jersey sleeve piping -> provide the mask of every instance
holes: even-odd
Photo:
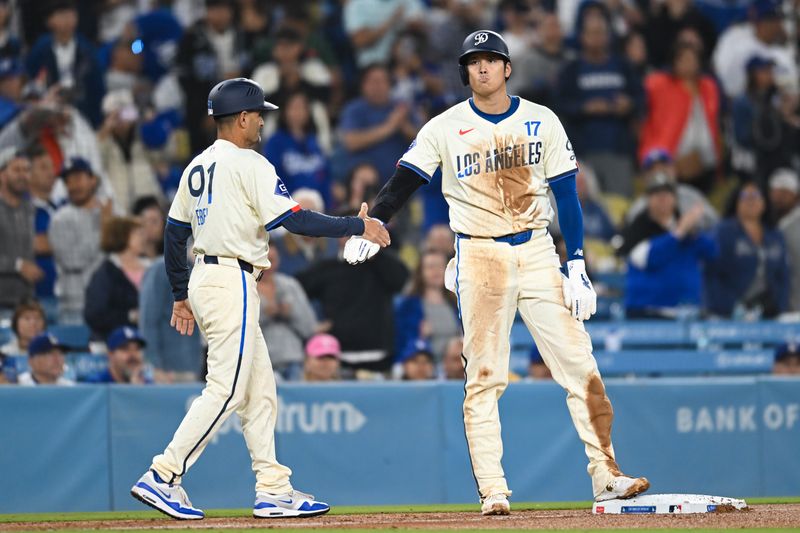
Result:
[[[415,165],[411,163],[401,160],[397,165],[405,167],[413,171],[421,177],[426,183],[430,183],[432,177]]]
[[[574,168],[574,169],[568,171],[557,175],[551,178],[547,178],[547,182],[551,184],[557,181],[568,177],[577,174],[578,170],[578,168]]]
[[[282,221],[292,214],[296,212],[301,210],[301,206],[297,203],[295,206],[280,215],[264,226],[267,231],[274,229],[280,225]]]
[[[167,217],[167,223],[175,225],[180,227],[189,228],[191,229],[192,227],[191,223],[181,221],[171,217]]]

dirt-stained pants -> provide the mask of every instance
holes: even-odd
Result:
[[[256,490],[279,494],[291,491],[290,469],[278,463],[275,457],[274,431],[277,418],[277,396],[275,382],[266,344],[259,325],[260,307],[255,278],[238,267],[198,262],[192,272],[189,285],[189,300],[198,326],[208,341],[208,366],[207,383],[200,397],[195,399],[163,454],[154,457],[152,468],[167,482],[178,482],[199,457],[218,429],[231,413],[236,412],[241,419],[244,437],[251,456],[253,469],[256,475]]]
[[[567,404],[574,424],[589,459],[588,471],[592,479],[594,495],[599,494],[614,475],[619,474],[610,437],[613,412],[592,353],[591,341],[582,323],[572,318],[563,301],[559,260],[551,236],[544,230],[535,230],[532,238],[524,244],[514,245],[489,239],[457,237],[456,242],[456,289],[464,334],[464,354],[466,373],[466,391],[463,409],[464,421],[471,463],[482,499],[496,493],[510,494],[501,463],[503,449],[497,402],[508,384],[510,331],[518,309],[555,381],[568,391]]]

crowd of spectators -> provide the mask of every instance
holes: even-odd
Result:
[[[172,301],[162,255],[165,214],[186,163],[215,139],[214,123],[206,113],[207,93],[219,80],[237,76],[253,77],[280,110],[266,115],[260,150],[272,163],[293,196],[303,207],[344,216],[373,199],[424,122],[467,96],[455,68],[463,36],[477,28],[495,28],[507,41],[513,62],[508,91],[550,107],[560,116],[581,161],[577,184],[584,215],[587,265],[593,275],[616,272],[625,277],[624,293],[616,295],[629,318],[669,319],[689,317],[752,319],[789,317],[800,312],[800,84],[798,73],[800,3],[796,0],[473,0],[322,0],[297,2],[257,0],[0,0],[0,325],[10,327],[11,340],[1,348],[6,357],[27,357],[29,372],[18,376],[19,384],[71,383],[64,373],[64,345],[48,330],[49,324],[88,326],[90,352],[108,355],[107,371],[86,379],[93,382],[169,383],[199,380],[203,372],[203,343],[198,333],[184,338],[168,326]],[[344,241],[317,239],[273,230],[270,245],[271,268],[259,282],[262,329],[278,379],[320,381],[339,379],[463,379],[456,296],[444,288],[445,267],[455,251],[437,175],[391,225],[393,246],[362,266],[350,267],[340,259]],[[781,352],[781,369],[798,367],[795,344]],[[546,377],[546,368],[534,352],[529,376]],[[558,237],[557,219],[549,229]]]

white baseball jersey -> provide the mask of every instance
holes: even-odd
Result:
[[[169,213],[170,223],[191,224],[194,241],[193,253],[243,259],[261,270],[270,266],[267,256],[269,235],[268,230],[279,225],[281,221],[301,208],[290,196],[286,188],[267,159],[253,150],[240,148],[228,141],[219,139],[192,160],[183,173],[180,184]]]
[[[532,229],[546,228],[552,220],[553,212],[548,199],[548,181],[577,172],[577,163],[571,144],[558,117],[548,108],[512,95],[510,109],[503,114],[492,115],[481,112],[469,98],[430,120],[420,131],[399,163],[413,170],[428,181],[438,166],[442,168],[442,190],[449,207],[449,220],[454,232],[481,237],[497,237]]]

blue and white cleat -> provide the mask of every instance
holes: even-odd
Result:
[[[204,512],[193,507],[181,485],[165,483],[154,470],[148,470],[131,489],[131,495],[139,501],[175,519],[182,520],[199,520],[204,518]]]
[[[255,518],[309,517],[321,515],[326,513],[331,509],[327,503],[316,501],[313,495],[308,494],[295,490],[291,492],[286,494],[275,495],[264,492],[257,492],[253,512]]]

